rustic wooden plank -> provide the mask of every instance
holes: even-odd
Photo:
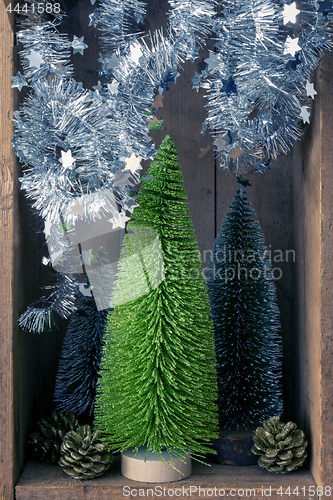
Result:
[[[293,153],[294,172],[293,180],[294,190],[294,214],[295,219],[294,236],[297,251],[296,272],[297,279],[294,286],[295,302],[295,323],[297,330],[295,349],[299,375],[297,383],[296,398],[298,409],[298,420],[311,440],[311,469],[318,484],[325,486],[332,482],[333,458],[332,454],[333,438],[332,416],[333,412],[332,341],[332,193],[333,184],[332,167],[332,144],[331,135],[333,102],[330,88],[333,68],[332,64],[333,58],[332,53],[326,55],[319,66],[314,82],[318,94],[312,108],[311,123],[301,144]]]
[[[333,360],[333,343],[332,339],[333,321],[333,277],[332,273],[333,251],[333,177],[332,168],[333,146],[332,138],[333,120],[333,98],[331,90],[331,85],[333,73],[333,56],[331,52],[323,60],[319,70],[318,81],[318,89],[321,94],[320,123],[321,165],[321,174],[319,179],[321,203],[321,263],[320,272],[321,292],[320,296],[321,304],[320,329],[321,334],[320,343],[320,393],[316,394],[316,403],[320,408],[321,428],[320,437],[320,473],[316,476],[320,484],[328,484],[332,481],[333,461]]]
[[[0,128],[1,132],[0,159],[1,163],[0,172],[1,177],[0,186],[0,277],[1,281],[0,294],[0,346],[0,396],[1,400],[0,411],[1,433],[0,460],[0,497],[4,500],[9,500],[13,498],[14,492],[15,471],[16,465],[14,445],[14,386],[13,363],[13,312],[15,304],[13,276],[15,275],[13,256],[15,233],[14,223],[16,206],[14,196],[17,172],[11,146],[12,130],[11,119],[13,106],[13,95],[10,77],[13,73],[13,38],[12,19],[5,10],[8,1],[0,3],[0,44],[1,48],[0,59]]]
[[[319,91],[323,91],[321,110],[321,176],[320,180],[321,196],[321,267],[320,271],[321,287],[321,324],[320,361],[321,371],[320,375],[321,381],[321,399],[320,403],[321,417],[321,443],[320,447],[321,469],[318,481],[322,484],[328,484],[332,481],[333,461],[333,367],[332,361],[333,357],[333,344],[332,340],[333,322],[333,284],[332,280],[333,244],[333,179],[332,168],[333,146],[332,138],[333,120],[333,99],[331,89],[333,70],[333,56],[331,52],[322,62],[319,74],[320,82]]]
[[[149,484],[130,480],[120,475],[120,468],[119,459],[117,459],[109,472],[100,478],[94,480],[81,482],[71,479],[63,473],[60,467],[29,462],[26,467],[16,488],[16,500],[79,500],[83,499],[96,500],[118,500],[126,498],[143,497],[154,499],[167,499],[171,497],[190,498],[197,500],[204,497],[217,498],[232,497],[236,499],[254,497],[264,499],[277,499],[296,498],[285,493],[289,486],[292,494],[298,486],[299,498],[309,498],[308,492],[316,492],[316,486],[310,472],[302,471],[284,475],[273,474],[261,469],[257,466],[250,466],[238,467],[214,464],[207,466],[193,462],[193,474],[188,478],[174,483]],[[310,498],[318,499],[317,493]],[[277,491],[283,492],[281,496]]]
[[[0,207],[0,253],[1,267],[0,316],[1,320],[0,339],[1,344],[0,357],[0,385],[1,401],[0,412],[1,432],[0,461],[0,499],[12,499],[14,495],[14,485],[23,465],[27,430],[30,423],[34,388],[38,375],[37,363],[38,338],[19,330],[17,323],[18,316],[32,299],[36,297],[36,284],[38,277],[36,262],[38,258],[38,249],[31,225],[32,221],[27,210],[23,194],[20,190],[18,178],[21,174],[11,143],[13,133],[12,120],[13,112],[17,107],[18,90],[11,88],[11,77],[16,71],[16,62],[13,32],[13,18],[5,9],[10,0],[0,4],[0,42],[2,50],[0,55],[1,61],[0,86],[1,90],[0,101],[0,123],[1,135],[0,156],[1,160]]]
[[[296,362],[298,366],[298,373],[296,391],[296,402],[298,407],[297,418],[299,424],[310,438],[311,444],[311,468],[317,482],[320,464],[320,407],[318,397],[320,390],[320,294],[320,190],[319,186],[320,170],[320,144],[319,129],[320,105],[321,95],[312,108],[311,126],[301,144],[296,147],[293,152],[294,172],[293,180],[294,198],[294,215],[295,219],[294,236],[297,254],[296,265],[296,276],[294,292],[296,336],[295,340]]]

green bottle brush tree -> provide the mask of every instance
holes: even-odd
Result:
[[[190,215],[176,148],[170,136],[166,136],[142,183],[142,187],[137,198],[139,206],[134,209],[133,219],[128,225],[128,233],[125,237],[112,304],[114,311],[110,313],[102,356],[100,376],[95,407],[95,428],[99,430],[103,441],[109,444],[110,449],[124,451],[129,448],[146,445],[148,450],[160,453],[164,448],[174,457],[184,457],[190,454],[195,458],[201,459],[210,450],[210,441],[217,436],[218,425],[216,400],[217,394],[213,329],[205,280],[202,271],[202,264]]]

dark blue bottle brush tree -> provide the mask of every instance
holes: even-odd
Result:
[[[282,369],[279,310],[277,304],[275,284],[268,252],[260,225],[242,183],[235,195],[216,238],[212,257],[212,261],[208,274],[208,282],[214,326],[217,364],[219,417],[220,429],[250,428],[273,416],[281,413],[282,405],[280,381]]]

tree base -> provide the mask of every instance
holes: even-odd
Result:
[[[121,454],[121,474],[130,479],[143,482],[154,483],[172,482],[184,479],[191,474],[191,457],[189,456],[182,460],[171,456],[166,450],[161,452],[162,461],[158,453],[151,451],[147,451],[146,446],[141,446],[136,454],[133,447],[127,450]]]
[[[253,445],[253,431],[251,430],[237,429],[237,430],[221,432],[218,439],[213,440],[213,447],[217,450],[217,455],[210,454],[207,459],[215,463],[227,465],[236,465],[241,466],[256,465],[259,457],[250,452]]]

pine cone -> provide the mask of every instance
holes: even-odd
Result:
[[[263,422],[263,427],[258,427],[253,438],[255,444],[251,449],[252,453],[260,455],[258,465],[272,472],[285,473],[295,470],[302,466],[307,456],[306,449],[308,444],[303,431],[297,429],[297,425],[290,421],[286,424],[279,422],[279,417],[275,416]]]
[[[109,468],[113,460],[112,452],[107,450],[109,448],[98,439],[98,431],[92,433],[89,424],[81,427],[77,432],[73,431],[69,432],[66,436],[61,447],[61,456],[59,464],[67,474],[76,479],[92,479],[101,475]]]
[[[52,414],[45,418],[40,419],[37,423],[38,430],[30,434],[28,438],[28,444],[32,451],[32,458],[44,462],[56,464],[58,463],[60,456],[60,451],[61,445],[66,434],[70,431],[79,429],[79,424],[75,416],[70,413],[62,413],[52,412]]]

